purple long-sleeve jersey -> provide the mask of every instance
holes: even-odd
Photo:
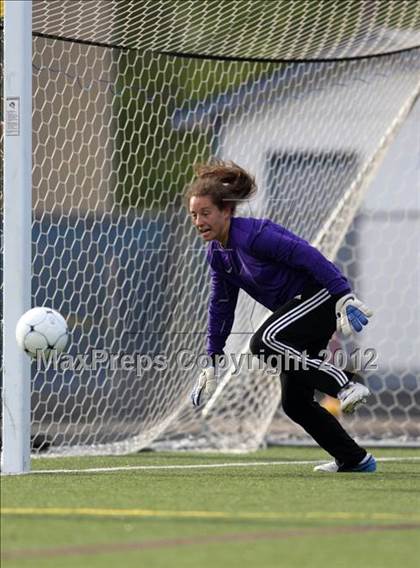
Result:
[[[209,355],[221,354],[232,328],[239,290],[242,289],[258,302],[273,311],[303,291],[306,285],[317,284],[325,288],[333,295],[341,295],[350,291],[349,283],[336,266],[306,241],[279,225],[265,219],[245,218],[231,218],[228,242],[225,248],[217,241],[211,241],[208,249],[207,256],[211,271],[211,293],[208,318],[207,351]]]

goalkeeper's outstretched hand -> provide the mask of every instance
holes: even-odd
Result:
[[[360,332],[364,326],[368,324],[368,318],[373,315],[373,311],[356,298],[354,294],[350,293],[340,298],[336,304],[337,330],[346,336],[350,335],[353,331]]]
[[[191,397],[192,403],[194,407],[198,407],[203,404],[205,397],[205,401],[208,401],[217,388],[217,378],[214,367],[209,367],[202,370],[195,384],[191,393]]]

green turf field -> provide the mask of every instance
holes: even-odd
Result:
[[[325,460],[325,453],[315,448],[292,448],[282,447],[245,455],[185,453],[144,453],[121,457],[39,459],[33,461],[33,470],[54,470],[44,473],[2,478],[2,566],[79,567],[130,566],[195,568],[226,567],[345,567],[358,568],[417,567],[420,538],[420,449],[386,449],[373,451],[381,459],[377,474],[314,474],[312,460]]]

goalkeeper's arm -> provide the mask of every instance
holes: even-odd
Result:
[[[211,294],[208,312],[207,354],[211,357],[213,364],[206,369],[202,370],[194,386],[191,396],[192,402],[194,406],[199,406],[203,403],[204,397],[208,400],[217,388],[218,370],[215,364],[215,358],[222,354],[228,337],[231,331],[234,319],[234,315],[238,297],[239,288],[231,284],[212,268],[211,273]]]
[[[359,332],[368,322],[368,318],[372,316],[372,311],[354,296],[347,280],[337,267],[318,250],[303,239],[283,228],[276,227],[270,222],[266,222],[251,242],[251,249],[260,257],[284,263],[296,269],[305,271],[333,296],[337,298],[336,306],[337,330],[348,336],[353,331]]]

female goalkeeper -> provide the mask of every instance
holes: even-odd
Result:
[[[236,164],[215,161],[207,165],[197,166],[197,180],[187,189],[186,200],[193,223],[208,245],[208,259],[211,275],[211,295],[209,304],[207,349],[214,362],[216,356],[221,355],[232,328],[239,289],[243,289],[254,299],[273,312],[251,338],[250,347],[252,354],[279,368],[282,382],[282,406],[287,415],[306,430],[318,444],[334,457],[336,461],[314,468],[320,471],[339,472],[370,472],[376,469],[376,461],[349,436],[337,420],[314,400],[315,389],[339,399],[343,413],[351,413],[370,393],[365,386],[351,380],[352,375],[318,358],[318,353],[327,346],[330,338],[336,329],[346,334],[363,329],[372,313],[353,294],[346,279],[335,266],[307,242],[283,227],[266,219],[234,217],[236,204],[252,196],[257,189],[253,177]],[[194,406],[199,406],[205,394],[208,398],[214,392],[217,382],[215,367],[209,367],[202,372],[193,389],[192,400]],[[293,355],[293,365],[285,361],[289,355]]]

